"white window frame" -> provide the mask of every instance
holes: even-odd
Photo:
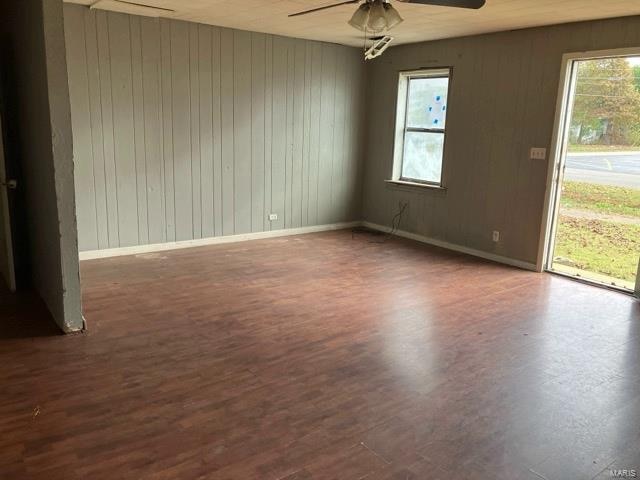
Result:
[[[399,72],[398,91],[396,113],[396,123],[394,143],[393,168],[391,179],[391,183],[412,184],[430,187],[443,187],[443,178],[444,162],[446,143],[446,122],[444,128],[425,128],[407,127],[407,107],[409,99],[410,87],[410,81],[413,79],[430,78],[448,78],[447,91],[447,99],[450,95],[451,79],[452,70],[449,66],[445,68],[433,68]],[[405,138],[407,131],[417,131],[424,132],[439,133],[443,135],[443,156],[441,164],[440,181],[436,182],[418,179],[406,178],[402,176],[402,171],[405,149]]]

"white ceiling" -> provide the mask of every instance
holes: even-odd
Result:
[[[640,0],[487,0],[487,4],[481,10],[471,10],[410,4],[393,1],[394,5],[404,18],[404,23],[392,30],[390,34],[396,38],[394,44],[407,43],[545,25],[640,14]],[[260,32],[359,46],[363,44],[362,33],[347,25],[347,21],[356,9],[356,5],[348,5],[300,17],[288,18],[288,14],[333,3],[338,0],[129,0],[138,3],[173,9],[176,13],[162,13],[163,17]],[[102,1],[103,8],[141,14],[148,12],[110,0]],[[97,0],[64,0],[69,3],[92,4]]]

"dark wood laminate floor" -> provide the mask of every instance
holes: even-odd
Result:
[[[629,297],[549,275],[528,272],[397,239],[381,244],[364,235],[334,232],[84,262],[81,266],[88,333],[72,336],[44,335],[34,330],[0,336],[0,479],[182,479],[296,479],[496,479],[563,480],[609,478],[611,468],[640,469],[640,304]]]

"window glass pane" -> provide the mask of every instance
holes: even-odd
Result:
[[[441,181],[444,135],[443,133],[421,132],[406,132],[405,141],[405,148],[402,169],[402,178],[438,183]]]
[[[446,120],[448,85],[448,78],[412,78],[410,80],[407,116],[407,127],[422,128],[435,128],[444,129]]]

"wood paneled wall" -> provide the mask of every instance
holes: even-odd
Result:
[[[534,147],[550,147],[552,135],[562,56],[565,52],[633,47],[640,47],[640,16],[562,25],[400,46],[391,49],[368,66],[369,98],[368,149],[364,201],[364,219],[388,226],[401,200],[410,203],[400,228],[417,234],[531,263],[536,263],[546,186],[547,161],[529,160],[529,148]],[[399,71],[442,66],[453,67],[448,111],[443,178],[447,191],[392,187],[385,183],[392,171],[396,97]],[[492,243],[492,230],[501,231],[501,242]]]
[[[65,5],[65,24],[74,139],[76,191],[80,251],[212,237],[360,219],[365,87],[363,63],[359,49],[190,23],[95,11],[76,5]],[[278,221],[269,222],[269,213],[277,213]]]

